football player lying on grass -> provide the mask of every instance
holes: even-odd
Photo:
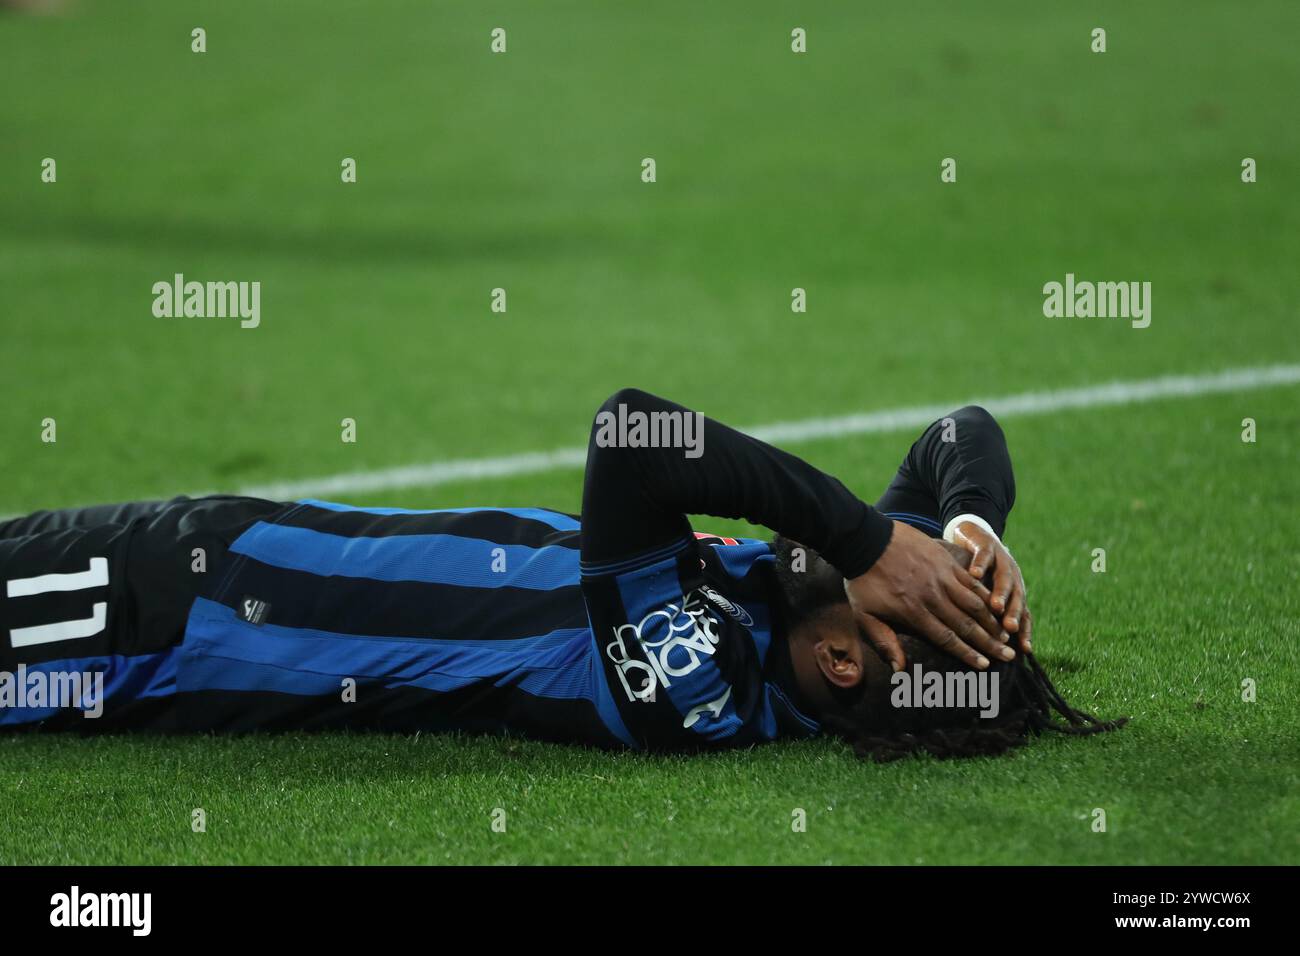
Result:
[[[90,730],[237,731],[340,728],[398,731],[485,731],[601,746],[661,749],[738,746],[833,731],[878,760],[917,750],[946,756],[1000,752],[1047,728],[1088,734],[1115,726],[1067,706],[1031,654],[1032,623],[1020,570],[999,538],[1014,500],[1014,479],[1002,431],[987,411],[969,406],[934,424],[917,440],[875,508],[798,458],[645,392],[623,389],[601,407],[589,444],[581,518],[538,508],[470,508],[424,511],[220,496],[42,512],[0,523],[0,573],[7,585],[0,615],[0,726]],[[933,698],[931,707],[898,706],[893,673],[914,674],[917,666],[946,676],[983,674],[993,700]],[[778,532],[774,543],[693,533],[687,514],[745,518]],[[56,700],[60,680],[84,673],[81,701]]]

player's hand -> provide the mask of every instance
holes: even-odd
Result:
[[[1018,635],[1021,649],[1027,651],[1032,649],[1031,639],[1032,621],[1028,612],[1024,580],[1018,564],[999,539],[974,523],[962,521],[954,529],[954,542],[971,553],[969,572],[976,580],[983,581],[991,568],[993,575],[992,587],[988,603],[994,613],[1000,615],[1003,628],[1008,632]]]
[[[988,594],[970,573],[954,561],[942,544],[929,538],[905,523],[895,521],[890,545],[867,573],[845,581],[845,590],[852,607],[877,651],[897,671],[906,665],[903,649],[891,625],[904,626],[971,666],[981,669],[989,667],[989,656],[1008,661],[1016,656],[981,592]]]

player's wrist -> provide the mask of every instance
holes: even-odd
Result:
[[[959,527],[963,524],[970,524],[980,528],[1005,548],[999,536],[987,520],[974,513],[962,513],[952,518],[946,525],[943,532],[943,539],[951,543],[957,543],[956,538]]]

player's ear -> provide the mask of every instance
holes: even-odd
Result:
[[[834,686],[846,689],[858,686],[865,679],[864,654],[868,648],[852,628],[835,628],[821,631],[813,648],[814,658],[821,673]]]

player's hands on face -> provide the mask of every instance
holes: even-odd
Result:
[[[994,613],[1001,616],[1001,624],[1007,632],[1018,635],[1021,650],[1031,651],[1032,620],[1027,607],[1024,580],[1017,563],[1000,540],[986,530],[970,522],[960,522],[954,530],[954,542],[971,553],[968,571],[976,580],[983,581],[991,568],[994,575],[988,605]]]
[[[845,581],[845,590],[851,606],[875,648],[895,670],[901,670],[907,661],[892,625],[903,626],[975,668],[988,668],[990,657],[1010,661],[1015,655],[987,601],[989,593],[967,570],[955,562],[943,545],[904,523],[895,521],[890,545],[867,573]]]

